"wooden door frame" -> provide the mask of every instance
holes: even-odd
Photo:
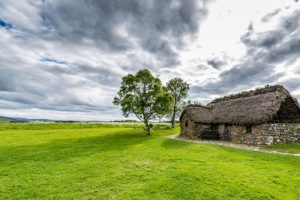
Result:
[[[231,141],[232,140],[231,135],[231,131],[232,125],[228,124],[225,124],[225,129],[226,139],[227,141]]]

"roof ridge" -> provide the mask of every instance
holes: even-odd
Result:
[[[277,85],[269,86],[271,85],[266,85],[266,86],[259,88],[254,89],[256,90],[243,91],[236,94],[232,94],[228,96],[224,96],[219,98],[215,98],[214,100],[207,104],[207,106],[212,105],[210,104],[215,104],[220,102],[234,99],[243,98],[254,96],[262,94],[265,94],[273,92],[285,90],[285,88],[281,85]]]

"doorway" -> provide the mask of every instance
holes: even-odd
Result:
[[[231,127],[233,126],[229,125],[225,125],[225,136],[227,141],[231,141]]]

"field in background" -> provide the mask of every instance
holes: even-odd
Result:
[[[48,122],[33,122],[17,123],[1,122],[0,125],[0,130],[36,130],[57,129],[74,129],[95,128],[105,128],[103,127],[109,128],[113,127],[134,128],[144,128],[145,126],[143,123],[139,122],[126,122],[128,123],[121,122],[123,123],[117,122],[90,122],[68,123],[60,122],[62,123]],[[149,124],[153,124],[153,130],[162,129],[166,129],[171,128],[171,124],[169,123],[160,123],[155,122]]]
[[[196,144],[166,139],[165,136],[170,134],[179,133],[179,128],[171,129],[163,125],[155,124],[151,136],[147,136],[142,124],[113,124],[109,123],[73,124],[54,123],[38,124],[18,124],[0,123],[0,199],[256,199],[300,199],[300,158],[291,156],[269,154],[203,144]],[[293,147],[297,150],[299,146]]]

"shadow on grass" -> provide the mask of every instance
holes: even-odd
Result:
[[[166,141],[165,139],[161,146],[165,148],[172,149],[174,149],[183,148],[194,144],[188,142],[175,140],[170,139],[166,139]]]
[[[114,151],[119,152],[131,147],[145,142],[155,138],[152,136],[146,136],[141,133],[137,133],[133,131],[124,130],[117,133],[107,134],[97,136],[78,138],[71,138],[56,140],[46,143],[34,145],[12,146],[0,148],[0,159],[1,165],[11,165],[15,163],[25,162],[32,161],[40,161],[45,162],[54,161],[69,160],[74,158],[91,156],[96,154],[109,155]]]

